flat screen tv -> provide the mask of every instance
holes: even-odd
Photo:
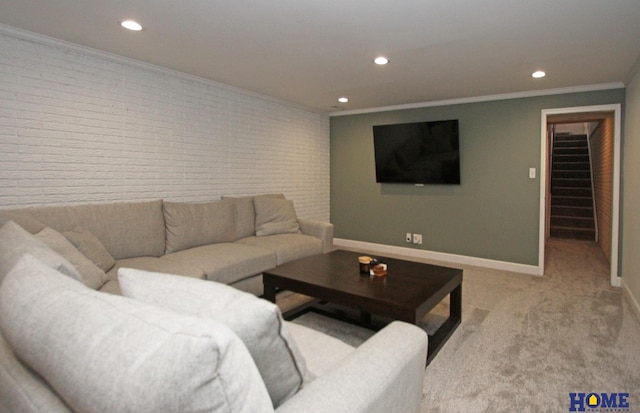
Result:
[[[445,184],[460,185],[460,161],[458,120],[450,120],[373,126],[376,175],[377,183]]]

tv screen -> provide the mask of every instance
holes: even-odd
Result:
[[[449,120],[373,126],[376,175],[377,183],[447,184],[460,184],[460,165],[458,120]]]

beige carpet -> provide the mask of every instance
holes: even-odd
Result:
[[[546,276],[538,277],[464,266],[462,323],[425,371],[423,412],[435,413],[512,412],[569,412],[571,392],[595,393],[630,392],[630,410],[600,410],[587,407],[587,411],[617,411],[640,412],[640,323],[624,298],[620,289],[609,286],[608,265],[601,251],[591,242],[552,240],[548,244]],[[360,328],[343,324],[314,314],[307,314],[296,321],[334,335],[354,345],[366,340],[370,333]],[[422,321],[425,328],[431,330],[441,323],[449,308],[446,300]]]

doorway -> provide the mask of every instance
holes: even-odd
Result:
[[[551,207],[551,180],[553,137],[556,128],[567,130],[569,124],[581,124],[587,136],[592,135],[589,145],[593,167],[592,177],[594,197],[593,206],[596,224],[595,231],[595,241],[599,244],[610,264],[610,281],[612,286],[620,286],[618,265],[619,261],[618,251],[619,235],[621,134],[621,104],[551,109],[542,111],[541,128],[542,132],[541,141],[540,227],[539,240],[539,272],[544,275],[545,261],[545,246],[550,235]]]

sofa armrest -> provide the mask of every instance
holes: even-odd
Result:
[[[323,253],[327,253],[333,251],[333,245],[334,227],[331,223],[313,220],[303,219],[298,219],[301,230],[303,234],[315,236],[323,241]]]
[[[416,413],[421,411],[422,393],[427,352],[428,338],[425,332],[417,326],[397,321],[390,324],[364,343],[345,359],[339,367],[316,379],[277,409],[276,413],[319,413],[323,412],[342,413],[386,413],[391,412]]]

